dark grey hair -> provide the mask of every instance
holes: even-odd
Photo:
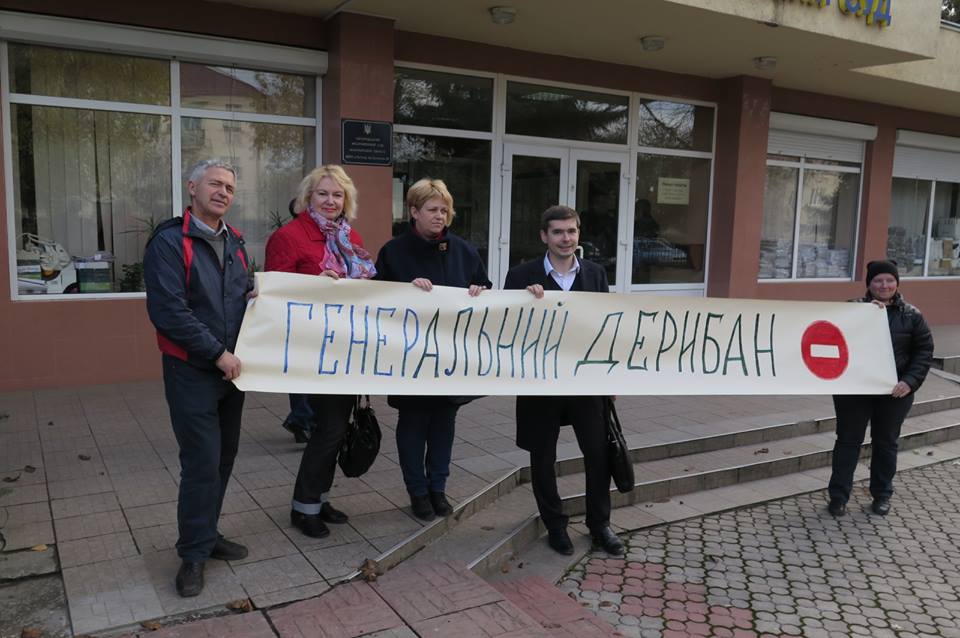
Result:
[[[235,180],[237,176],[236,170],[231,164],[222,160],[215,158],[200,160],[191,170],[188,177],[188,181],[196,184],[200,182],[208,169],[215,168],[220,168],[233,173]]]

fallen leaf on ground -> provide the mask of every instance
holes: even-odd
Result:
[[[365,581],[372,582],[377,579],[378,563],[374,560],[367,558],[360,567],[360,571]]]
[[[11,483],[15,482],[20,479],[20,474],[15,475],[17,476],[5,476],[2,480],[6,483]]]
[[[934,454],[934,452],[933,451],[929,451],[925,454],[928,456],[933,456]]]
[[[47,550],[48,549],[47,545],[43,544],[39,544],[34,546],[30,548],[31,551],[38,552],[42,552]]]
[[[226,606],[227,608],[235,611],[248,612],[252,610],[253,608],[251,601],[248,599],[239,599],[229,602]]]
[[[87,461],[91,460],[91,458],[89,455],[83,454],[79,454],[78,457],[80,460]]]
[[[481,529],[484,531],[491,531],[495,530],[495,527],[494,526],[484,525],[486,526],[481,526]]]
[[[30,465],[26,465],[23,469],[24,472],[29,473],[33,473],[37,470],[34,466]]]
[[[40,629],[32,627],[26,627],[22,629],[21,638],[41,638],[42,634]]]
[[[49,426],[53,426],[54,425],[54,421],[50,420],[52,421],[48,421],[47,425]]]
[[[140,626],[149,631],[156,631],[162,628],[162,624],[157,621],[144,621],[140,623]]]
[[[602,601],[599,603],[599,607],[610,607],[614,604],[610,601]]]
[[[760,454],[764,454],[769,453],[769,448],[764,447],[754,451],[754,455]]]

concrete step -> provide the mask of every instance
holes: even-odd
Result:
[[[828,455],[826,464],[810,469],[684,494],[618,506],[616,496],[610,522],[616,532],[622,533],[715,512],[743,507],[798,494],[825,489],[831,472]],[[474,570],[491,581],[508,580],[535,575],[554,583],[591,548],[588,532],[580,515],[571,518],[570,534],[576,549],[574,557],[564,557],[552,551],[540,537],[545,533],[535,515],[516,528],[513,537],[505,537],[474,564]],[[960,458],[960,423],[946,429],[954,438],[934,443],[924,441],[937,441],[943,436],[941,427],[929,431],[917,430],[903,436],[897,467],[901,470]],[[863,456],[854,477],[857,482],[869,478],[869,461]],[[565,506],[574,499],[565,499]]]
[[[614,510],[642,504],[677,504],[678,497],[729,486],[749,486],[751,482],[829,468],[834,435],[825,432],[768,442],[761,445],[753,444],[708,452],[635,464],[636,488],[626,495],[612,490],[611,497]],[[530,516],[519,521],[520,511],[516,506],[499,518],[497,502],[488,507],[484,516],[504,520],[514,530],[474,559],[468,558],[466,546],[460,555],[444,554],[451,559],[464,560],[480,575],[489,576],[509,568],[511,561],[516,562],[516,553],[544,534],[530,490],[525,485],[521,490],[528,493]],[[960,408],[907,418],[901,436],[901,450],[908,451],[923,446],[960,439]],[[565,511],[573,517],[580,517],[585,511],[584,478],[581,473],[558,478],[558,486],[563,497]],[[634,508],[628,517],[619,515],[622,529],[639,528],[658,519],[649,515],[649,508]],[[804,487],[813,490],[822,488],[819,480],[794,476],[792,487]],[[440,542],[442,547],[456,547],[463,533],[468,533],[469,527],[454,531]],[[428,545],[422,559],[429,558],[431,549]],[[864,450],[869,455],[869,442]]]
[[[955,375],[960,375],[960,356],[935,356],[933,360],[933,367]]]
[[[639,487],[626,496],[613,492],[614,508],[640,502],[661,500],[670,496],[758,479],[821,466],[828,462],[835,422],[833,416],[762,426],[747,426],[713,435],[678,439],[631,449]],[[532,493],[529,487],[529,467],[507,471],[503,477],[457,505],[452,516],[434,521],[376,558],[378,572],[383,573],[406,560],[423,561],[446,560],[466,563],[483,574],[495,572],[514,548],[533,542],[541,534]],[[922,433],[926,442],[959,436],[941,428],[960,420],[960,395],[942,390],[933,397],[916,403],[905,425],[905,435],[913,428]],[[582,456],[559,460],[557,469],[559,486],[571,514],[583,513]],[[363,576],[359,570],[344,578],[350,580]],[[953,383],[945,386],[953,391]]]

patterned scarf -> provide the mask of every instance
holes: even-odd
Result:
[[[326,244],[325,256],[321,265],[321,270],[331,270],[337,272],[339,276],[356,279],[371,279],[377,273],[370,255],[364,248],[352,245],[349,238],[351,227],[343,214],[336,221],[330,221],[321,214],[308,206],[308,214],[325,236]]]

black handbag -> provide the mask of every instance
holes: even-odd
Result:
[[[345,477],[358,477],[366,473],[375,460],[379,451],[382,436],[379,424],[374,411],[370,405],[370,399],[368,394],[362,404],[361,397],[357,397],[353,412],[338,454],[338,463]]]
[[[628,493],[632,491],[635,485],[635,478],[634,469],[630,454],[612,398],[604,396],[604,417],[607,433],[607,450],[610,473],[618,491],[622,493]]]

